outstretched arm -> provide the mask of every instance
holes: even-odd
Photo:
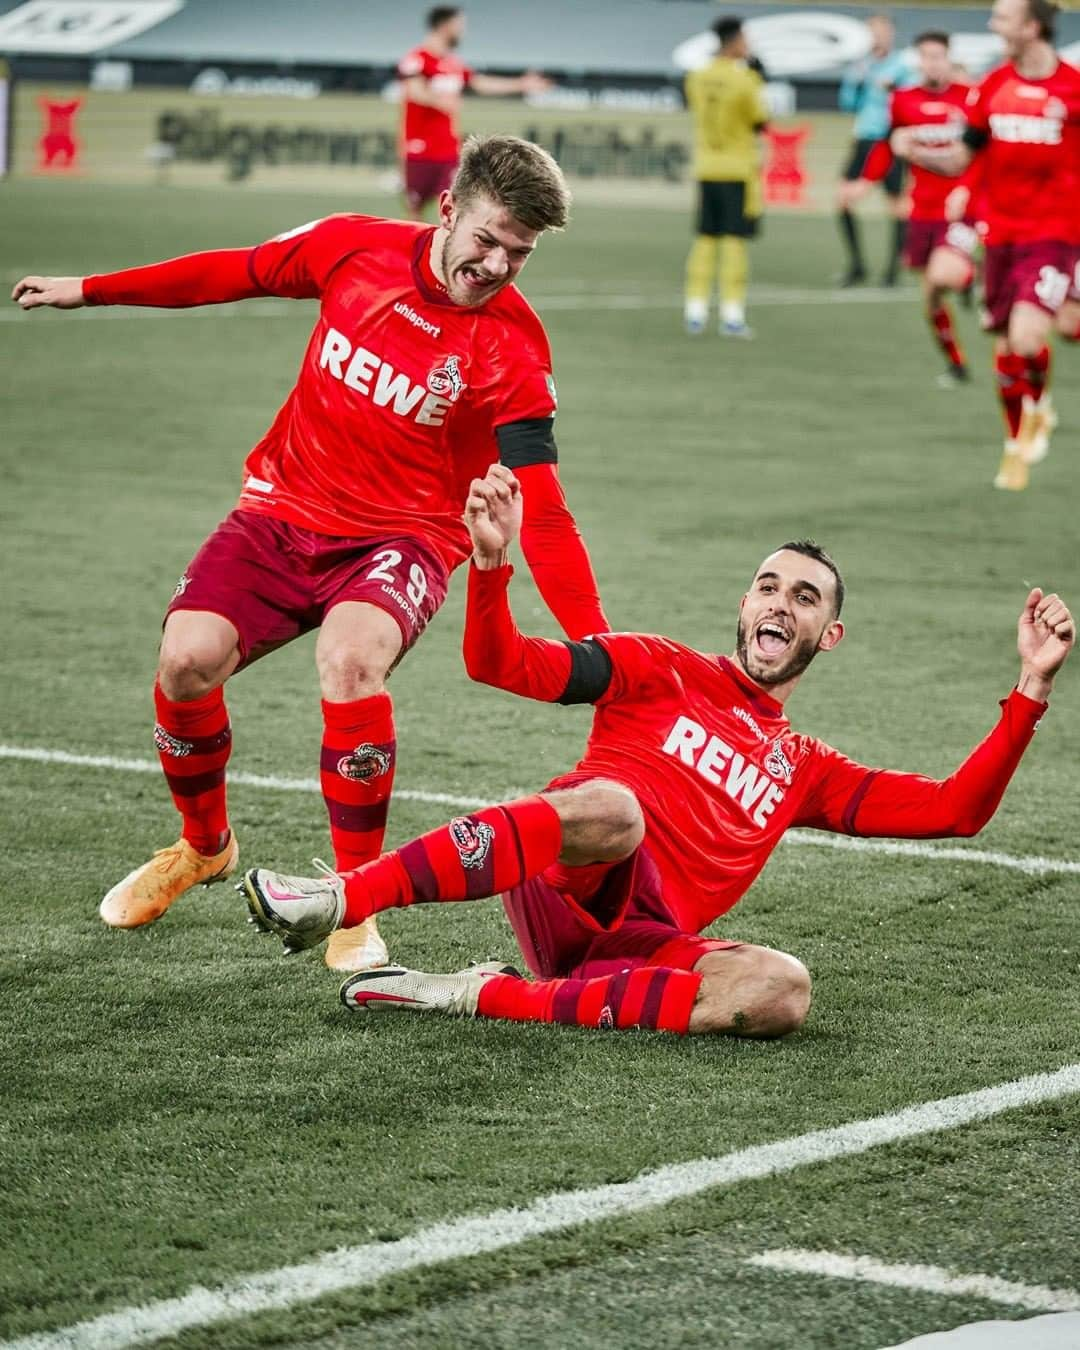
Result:
[[[86,305],[130,305],[177,308],[215,304],[268,295],[292,298],[318,298],[326,280],[338,262],[362,246],[365,217],[341,215],[315,220],[253,247],[202,252],[123,271],[86,277],[25,277],[15,285],[12,297],[25,310],[46,306],[71,310]]]
[[[1075,624],[1067,608],[1056,595],[1045,596],[1037,588],[1030,593],[1019,621],[1018,644],[1022,670],[1016,687],[1003,702],[999,722],[950,777],[943,780],[861,766],[837,754],[829,754],[823,763],[821,779],[795,823],[851,834],[908,838],[972,836],[992,818],[1046,708],[1051,687],[1075,640]]]
[[[533,94],[548,91],[552,86],[552,81],[536,71],[529,71],[517,77],[506,77],[473,72],[468,86],[475,93],[485,96],[500,96]]]
[[[72,310],[87,305],[133,305],[180,308],[239,300],[267,293],[250,272],[251,249],[229,249],[188,255],[163,262],[103,275],[80,277],[25,277],[16,284],[11,296],[25,311],[44,306]]]
[[[604,691],[611,676],[610,660],[599,644],[556,641],[522,635],[513,618],[507,593],[513,570],[509,563],[509,548],[522,529],[523,498],[519,479],[502,465],[494,464],[484,479],[473,479],[466,506],[465,521],[473,542],[463,646],[466,667],[471,679],[527,697],[550,702],[590,701]]]

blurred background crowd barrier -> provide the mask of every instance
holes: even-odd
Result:
[[[423,38],[424,6],[344,4],[334,0],[46,0],[0,0],[0,173],[81,175],[96,181],[301,187],[323,190],[399,191],[396,61]],[[843,68],[866,54],[869,7],[710,3],[705,0],[470,0],[463,58],[472,67],[501,74],[539,68],[555,79],[555,88],[524,100],[468,99],[462,117],[464,131],[509,131],[537,140],[557,156],[581,197],[681,208],[689,201],[690,124],[682,100],[682,75],[712,54],[711,22],[729,10],[745,17],[753,51],[765,66],[774,121],[764,147],[767,198],[782,208],[827,208],[851,121],[835,111]],[[891,9],[901,48],[926,27],[952,33],[954,59],[975,76],[1000,59],[985,8],[910,5]],[[1080,59],[1080,12],[1062,15],[1058,43],[1070,59]]]

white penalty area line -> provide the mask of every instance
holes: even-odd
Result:
[[[669,1165],[626,1182],[546,1195],[526,1206],[438,1223],[399,1240],[338,1249],[306,1262],[237,1278],[215,1288],[194,1287],[183,1296],[122,1309],[55,1331],[39,1333],[4,1343],[0,1350],[119,1350],[199,1327],[301,1305],[344,1290],[367,1288],[400,1273],[510,1248],[540,1236],[656,1208],[716,1188],[791,1172],[801,1167],[859,1154],[877,1147],[964,1126],[1013,1109],[1024,1108],[1080,1093],[1080,1062],[1058,1070],[907,1108],[898,1112],[739,1150],[722,1156]]]
[[[873,1284],[933,1294],[971,1298],[1039,1312],[1080,1312],[1080,1291],[1026,1285],[983,1274],[958,1273],[938,1266],[884,1263],[869,1257],[802,1249],[775,1249],[746,1259],[747,1265],[788,1274],[806,1274]]]
[[[830,848],[845,851],[993,866],[1020,872],[1029,876],[1080,875],[1080,861],[1023,855],[922,842],[856,838],[802,830],[791,830],[782,839],[783,844],[799,847]],[[44,747],[28,747],[0,744],[0,758],[76,767],[104,769],[116,772],[160,774],[158,761],[78,754]],[[313,793],[321,792],[320,782],[314,779],[262,775],[229,770],[229,784],[268,790]],[[491,804],[495,796],[477,797],[415,789],[395,788],[393,796],[399,800],[446,806],[457,809],[476,810]]]

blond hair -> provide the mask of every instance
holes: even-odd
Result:
[[[457,206],[464,206],[481,196],[501,204],[519,223],[530,229],[541,231],[563,229],[568,222],[571,194],[561,169],[550,154],[534,143],[514,136],[470,136],[464,144],[458,169],[451,186],[451,194]]]

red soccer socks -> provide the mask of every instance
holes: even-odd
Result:
[[[1038,402],[1049,382],[1051,361],[1051,352],[1048,345],[1044,345],[1040,351],[1034,356],[1026,359],[1025,366],[1025,374],[1028,386],[1028,391],[1033,399]]]
[[[383,842],[396,761],[396,748],[392,701],[389,693],[383,692],[370,697],[344,702],[322,701],[324,729],[321,753],[320,780],[328,815],[336,865],[339,871],[352,870],[379,856]]]
[[[199,699],[186,702],[174,702],[166,697],[159,685],[155,683],[154,694],[156,717],[154,739],[165,776],[175,804],[183,819],[182,835],[200,855],[211,857],[224,849],[229,834],[225,772],[231,749],[231,731],[222,688],[218,687]]]
[[[343,927],[350,927],[379,912],[416,903],[478,899],[495,895],[537,875],[557,859],[561,846],[561,823],[555,808],[538,795],[465,815],[346,875],[346,907]]]
[[[479,1016],[522,1022],[549,1022],[597,1028],[626,1029],[637,1027],[685,1034],[703,976],[691,971],[647,966],[590,979],[556,979],[534,983],[512,976],[496,975],[486,980],[480,990],[477,1011]]]
[[[1009,438],[1015,440],[1019,431],[1022,414],[1024,396],[1031,393],[1027,380],[1027,362],[1024,357],[1012,352],[998,352],[995,357],[995,369],[999,396]]]
[[[928,311],[928,318],[937,343],[953,369],[966,369],[965,357],[956,337],[951,311],[947,304],[943,303],[936,308]]]

